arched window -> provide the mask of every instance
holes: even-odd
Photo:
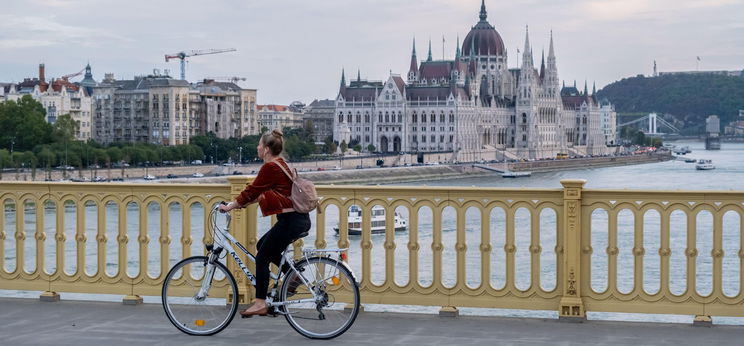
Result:
[[[398,122],[401,123],[402,123],[403,119],[402,121],[402,114],[400,111],[398,114]]]
[[[347,122],[350,123],[352,122],[352,113],[350,112],[348,112],[347,117]]]
[[[338,122],[341,123],[343,122],[343,113],[339,113],[338,118]]]
[[[357,111],[356,118],[356,122],[359,123],[361,122],[361,114],[358,112]]]
[[[452,123],[454,122],[454,115],[455,114],[451,113],[449,115],[449,122]]]
[[[412,121],[413,123],[417,123],[417,114],[418,113],[414,112],[412,114]]]
[[[433,123],[437,122],[436,121],[436,116],[434,112],[432,112],[432,114],[430,116],[430,121]]]
[[[365,122],[368,123],[370,122],[370,117],[369,113],[365,113]]]
[[[444,112],[441,112],[440,115],[440,122],[443,123],[445,122],[445,116]]]
[[[421,121],[422,123],[426,123],[427,118],[425,113],[423,113],[421,117]]]
[[[526,113],[523,113],[522,116],[522,121],[523,125],[525,123],[527,123],[527,117]]]
[[[390,121],[389,117],[389,113],[387,112],[385,112],[385,122],[389,122]]]
[[[383,119],[382,116],[382,112],[379,112],[378,117],[378,122],[379,122],[381,123]]]

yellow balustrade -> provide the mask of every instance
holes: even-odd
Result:
[[[449,312],[459,307],[471,307],[552,310],[569,319],[584,319],[587,311],[689,314],[705,320],[712,316],[743,316],[744,256],[744,192],[676,191],[646,191],[583,189],[584,180],[564,180],[560,189],[515,189],[462,187],[318,186],[323,213],[312,213],[314,233],[296,245],[349,248],[349,261],[361,285],[363,303],[439,306]],[[120,294],[132,298],[160,293],[162,278],[176,260],[204,252],[203,246],[192,252],[194,245],[211,241],[205,231],[209,208],[219,201],[233,199],[247,183],[246,177],[231,177],[228,184],[134,184],[0,183],[0,226],[0,289],[41,290],[47,295],[63,292]],[[236,212],[230,231],[253,252],[259,235],[275,218],[260,219],[256,205]],[[238,268],[229,266],[238,282],[241,302],[250,301],[253,291]],[[362,211],[361,235],[349,235],[349,210],[353,205]],[[373,210],[385,209],[385,233],[373,235]],[[405,232],[394,231],[396,211],[409,223]],[[55,252],[53,270],[48,271],[46,251],[52,245]],[[85,220],[89,215],[96,215],[95,225]],[[35,254],[24,252],[33,242]],[[88,240],[95,238],[94,255]],[[171,251],[175,245],[181,246],[177,254]],[[149,258],[153,254],[160,259],[155,263]],[[86,271],[95,262],[95,272]],[[67,272],[73,262],[75,271]],[[181,220],[174,223],[173,213]]]

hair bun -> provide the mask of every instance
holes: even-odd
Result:
[[[272,130],[271,134],[276,137],[281,138],[283,137],[283,135],[282,131],[278,129],[273,129],[275,130]]]

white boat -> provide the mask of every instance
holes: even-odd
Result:
[[[689,147],[690,146],[682,146],[684,147],[675,148],[674,151],[676,154],[680,155],[684,155],[692,152]]]
[[[693,158],[688,158],[683,161],[686,163],[693,163],[697,162],[697,160]]]
[[[701,159],[697,161],[696,168],[698,170],[710,170],[715,169],[715,167],[712,163],[712,160]]]
[[[529,177],[531,176],[531,172],[520,172],[509,171],[502,173],[502,177],[505,178],[514,178],[525,177]]]
[[[354,204],[349,210],[348,215],[348,235],[362,235],[362,209]],[[371,234],[381,234],[386,232],[386,223],[385,208],[379,206],[375,206],[372,208],[371,229]],[[399,213],[395,212],[394,217],[394,231],[405,231],[407,228],[407,221]],[[339,232],[339,227],[335,227],[334,230],[338,235]]]

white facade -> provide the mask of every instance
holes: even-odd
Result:
[[[419,62],[416,57],[415,40],[411,60],[411,65],[405,82],[400,76],[392,74],[383,82],[361,80],[359,75],[347,85],[344,73],[336,103],[334,139],[340,143],[348,135],[351,142],[366,148],[371,144],[379,152],[451,152],[459,154],[489,150],[508,152],[512,157],[531,158],[553,157],[561,151],[576,154],[601,153],[607,151],[600,118],[600,109],[595,99],[587,93],[567,93],[560,87],[552,35],[546,64],[544,54],[539,69],[533,65],[533,55],[527,32],[520,68],[509,69],[507,52],[500,36],[487,20],[485,5],[481,6],[480,19],[467,36],[461,50],[458,42],[455,60],[433,61],[430,42],[427,60]]]
[[[600,126],[605,138],[605,145],[617,145],[617,114],[615,110],[613,105],[608,102],[602,102],[600,109]]]

